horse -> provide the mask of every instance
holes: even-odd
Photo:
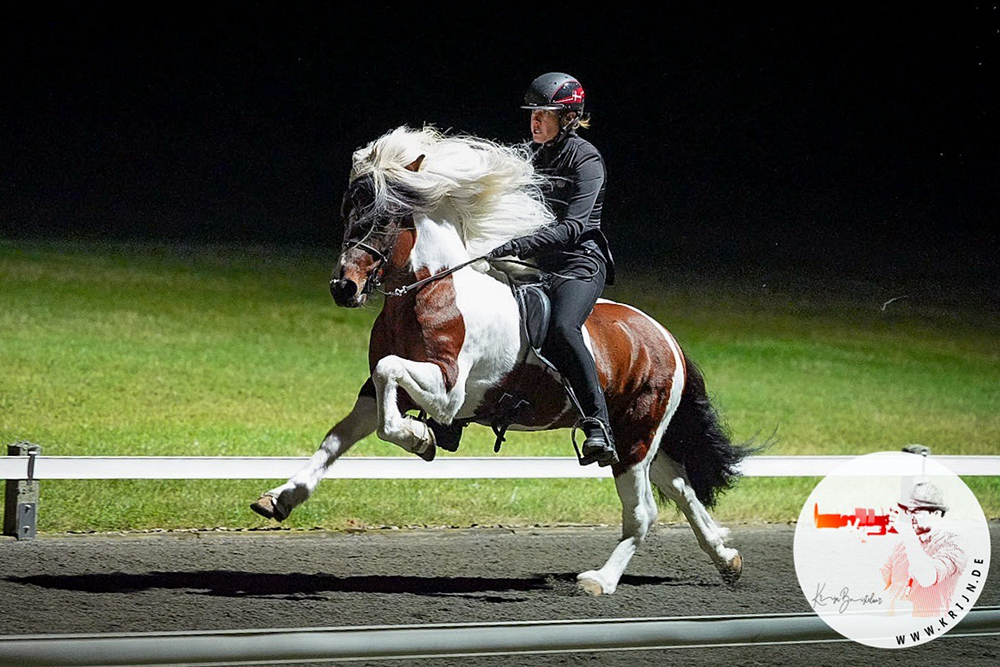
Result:
[[[261,495],[250,507],[260,515],[280,521],[313,493],[328,467],[369,433],[431,461],[437,448],[434,433],[424,421],[407,413],[421,411],[441,424],[464,423],[494,425],[500,420],[516,431],[572,428],[580,417],[557,373],[530,353],[530,345],[508,280],[531,269],[520,265],[493,266],[481,257],[500,243],[554,222],[526,149],[465,135],[401,126],[356,151],[341,211],[345,227],[340,257],[331,277],[331,291],[338,306],[362,307],[377,289],[387,294],[369,335],[369,371],[352,410],[328,432],[310,461],[287,482]],[[707,393],[703,376],[670,332],[650,316],[629,305],[600,298],[584,326],[585,341],[592,352],[607,401],[619,460],[611,469],[622,508],[622,537],[603,567],[578,574],[578,587],[594,595],[614,593],[627,565],[658,516],[654,493],[676,504],[692,527],[698,542],[727,583],[734,586],[742,571],[742,555],[724,542],[728,534],[707,512],[719,494],[737,482],[740,462],[752,448],[732,443]],[[520,409],[511,414],[512,398]]]

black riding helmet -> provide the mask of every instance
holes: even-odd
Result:
[[[523,109],[535,110],[542,109],[559,112],[575,111],[578,115],[582,115],[584,107],[585,95],[584,89],[577,79],[567,74],[558,72],[550,72],[537,77],[531,84],[525,95]]]

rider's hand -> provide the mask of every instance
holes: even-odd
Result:
[[[515,257],[519,256],[520,250],[518,239],[513,239],[495,248],[485,256],[490,259],[497,259],[503,257]]]

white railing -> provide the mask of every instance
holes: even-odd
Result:
[[[8,480],[4,503],[3,534],[29,540],[35,536],[38,517],[38,480],[135,479],[288,479],[310,460],[305,457],[161,457],[42,456],[36,446],[21,443],[9,447],[9,451],[28,454],[0,457],[0,479]],[[580,466],[574,457],[515,457],[501,456],[479,457],[440,456],[431,463],[412,456],[388,457],[344,457],[328,470],[326,477],[334,479],[490,479],[611,478],[611,468]],[[741,463],[741,472],[748,477],[823,477],[853,456],[753,456]],[[1000,476],[1000,456],[935,456],[933,460],[961,476]],[[897,475],[897,471],[883,470],[871,474]]]
[[[782,644],[847,641],[813,614],[761,614],[755,615],[673,618],[552,621],[383,627],[276,629],[199,632],[0,637],[0,665],[50,665],[219,664],[258,664],[262,661],[342,660],[491,655]],[[32,455],[0,457],[0,480],[77,479],[281,479],[291,476],[309,460],[303,457],[69,457]],[[349,457],[339,460],[326,476],[343,479],[603,478],[611,475],[608,469],[580,466],[572,457],[440,457],[432,463],[409,457]],[[756,456],[744,462],[741,472],[748,477],[824,476],[852,456]],[[961,476],[1000,476],[1000,456],[934,456],[934,460]],[[945,638],[1000,634],[1000,607],[972,611]]]
[[[400,626],[283,629],[81,635],[0,636],[0,667],[32,665],[185,665],[286,663],[322,660],[362,660],[581,652],[786,644],[847,641],[819,617],[811,614],[765,614],[635,619],[594,619]],[[1000,630],[1000,607],[972,610],[942,639],[999,634]],[[866,639],[882,639],[875,634]]]
[[[305,457],[157,457],[46,456],[0,456],[0,479],[282,479],[289,478],[310,460]],[[346,457],[337,461],[327,472],[327,479],[520,479],[543,478],[611,478],[611,469],[594,466],[580,466],[574,457],[518,457],[498,456],[476,457],[441,456],[429,463],[415,457],[400,456],[396,457]],[[851,456],[755,456],[744,461],[740,470],[747,477],[824,477],[840,464],[855,457]],[[1000,476],[1000,456],[934,456],[933,460],[960,476]]]

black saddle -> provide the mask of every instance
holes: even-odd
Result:
[[[529,344],[536,355],[544,361],[540,351],[547,335],[551,317],[551,303],[548,295],[542,285],[537,283],[525,283],[521,284],[513,283],[512,290],[519,309],[521,323]]]

